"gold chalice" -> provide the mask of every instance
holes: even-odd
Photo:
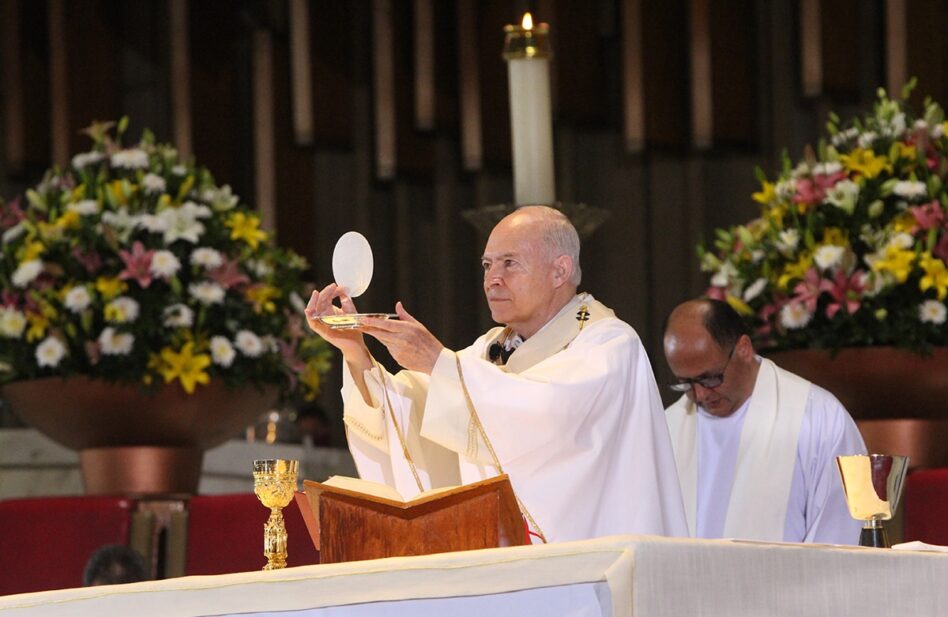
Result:
[[[253,467],[254,491],[263,505],[271,509],[271,513],[264,527],[264,553],[268,561],[263,570],[280,569],[286,567],[287,551],[287,534],[281,509],[292,500],[297,487],[299,462],[295,460],[272,459],[254,460]]]

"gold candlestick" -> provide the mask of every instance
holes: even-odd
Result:
[[[287,551],[287,534],[281,509],[290,503],[297,486],[299,462],[295,460],[272,459],[254,460],[253,467],[254,491],[263,505],[271,509],[271,513],[264,527],[264,554],[268,560],[263,570],[280,569],[286,567]]]

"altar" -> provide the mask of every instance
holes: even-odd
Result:
[[[245,615],[306,617],[318,615],[489,615],[496,617],[522,614],[621,617],[668,615],[734,616],[749,615],[938,615],[948,604],[948,560],[946,553],[718,540],[696,540],[638,536],[617,536],[579,542],[482,550],[323,565],[215,576],[195,576],[124,585],[71,589],[0,597],[0,614],[12,617],[56,617],[96,615],[177,616]]]

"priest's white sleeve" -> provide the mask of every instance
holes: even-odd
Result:
[[[348,368],[345,364],[341,393],[344,404],[344,420],[349,448],[361,478],[393,486],[404,498],[409,499],[420,491],[395,427],[396,421],[422,485],[422,490],[459,484],[456,454],[420,436],[421,419],[428,387],[428,376],[414,371],[402,371],[396,375],[389,374],[383,367],[365,371],[364,378],[371,397],[371,405],[365,402]]]
[[[841,403],[829,392],[814,385],[808,398],[806,412],[799,436],[797,465],[788,510],[785,540],[833,544],[858,544],[861,524],[849,515],[835,459],[839,455],[865,454],[866,448],[856,425]]]

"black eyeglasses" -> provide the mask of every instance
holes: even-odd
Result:
[[[725,379],[725,374],[730,361],[736,348],[736,342],[728,356],[726,363],[719,373],[695,378],[684,378],[680,379],[675,383],[669,384],[670,389],[677,392],[687,392],[691,390],[695,384],[697,384],[707,389],[714,389],[722,385]]]

